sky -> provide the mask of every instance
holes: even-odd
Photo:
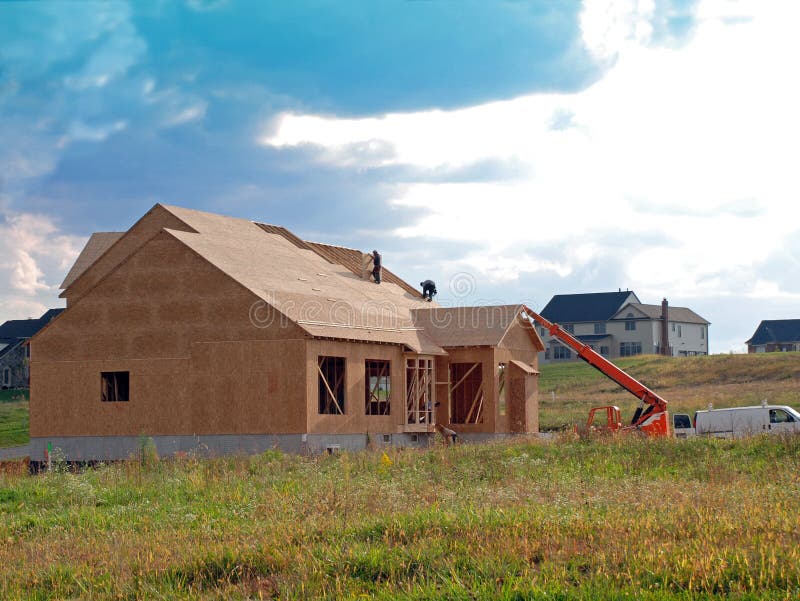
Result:
[[[156,203],[162,202],[283,225],[307,239],[382,252],[385,265],[411,283],[434,278],[442,305],[523,302],[540,311],[554,294],[633,290],[642,302],[689,307],[711,322],[709,342],[713,353],[742,352],[761,319],[800,318],[800,183],[797,170],[800,94],[795,58],[800,55],[800,3],[768,0],[591,0],[578,1],[410,0],[397,2],[145,0],[137,2],[0,2],[0,321],[38,316],[50,307],[63,306],[58,287],[92,231],[124,231]]]

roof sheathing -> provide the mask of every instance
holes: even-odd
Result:
[[[534,328],[529,322],[520,320],[521,305],[502,305],[498,306],[454,307],[448,308],[442,307],[420,308],[412,311],[415,324],[424,329],[437,344],[444,348],[485,347],[499,347],[513,324],[518,323],[528,331],[534,347],[543,351],[543,345]]]
[[[175,210],[180,208],[160,204],[156,204],[149,210],[126,232],[115,241],[98,256],[65,288],[59,296],[63,298],[69,297],[72,301],[84,293],[145,244],[159,231],[166,227],[176,229],[183,227],[193,230],[192,226],[184,221],[177,215]],[[136,236],[141,236],[140,240],[136,241]],[[151,232],[147,232],[148,227],[152,228]]]
[[[410,308],[423,304],[421,298],[410,298],[402,288],[389,282],[379,285],[363,280],[341,265],[330,263],[313,250],[305,249],[279,231],[272,233],[259,224],[244,220],[207,214],[196,220],[183,209],[181,215],[198,233],[167,230],[173,236],[314,336],[321,337],[402,344],[418,352],[444,353],[424,332],[414,328],[410,315]]]
[[[126,233],[124,232],[96,232],[91,235],[87,242],[61,284],[59,289],[66,289],[112,246]]]

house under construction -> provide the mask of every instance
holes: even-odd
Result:
[[[295,452],[364,448],[367,444],[425,445],[440,424],[457,432],[462,439],[480,440],[500,435],[532,433],[538,430],[537,353],[544,349],[539,336],[517,306],[443,308],[423,300],[419,291],[385,268],[380,286],[369,279],[368,256],[356,250],[303,241],[283,227],[157,204],[126,232],[93,234],[62,285],[68,308],[30,341],[31,398],[30,405],[31,460],[42,461],[48,448],[60,448],[68,461],[122,459],[137,451],[142,436],[152,437],[161,455],[199,449],[211,454],[259,452],[274,447]]]

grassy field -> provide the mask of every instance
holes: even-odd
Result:
[[[201,460],[191,458],[114,464],[75,474],[59,471],[31,477],[7,469],[0,482],[0,599],[17,599],[516,599],[796,599],[800,592],[800,437],[741,440],[568,440],[440,447],[424,451],[390,450],[317,457],[286,456],[274,451],[256,457]]]
[[[716,408],[758,404],[764,399],[774,404],[786,404],[800,409],[800,353],[772,353],[754,355],[715,355],[703,357],[669,358],[654,356],[640,356],[614,361],[623,369],[652,389],[669,402],[670,411],[693,414],[695,410],[707,408],[710,402]],[[558,429],[565,426],[585,422],[590,407],[614,404],[620,406],[624,418],[631,418],[638,402],[635,398],[586,363],[581,361],[574,363],[541,366],[539,381],[540,425],[543,430]]]
[[[0,447],[6,447],[27,444],[29,437],[29,431],[28,422],[29,416],[27,391],[0,390]]]

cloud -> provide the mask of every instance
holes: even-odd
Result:
[[[796,19],[762,3],[699,2],[690,25],[685,22],[687,8],[663,3],[613,2],[587,3],[580,20],[585,45],[596,59],[609,65],[603,77],[584,90],[566,93],[541,93],[456,110],[395,113],[359,119],[290,112],[267,124],[259,143],[278,149],[301,147],[316,151],[318,160],[333,165],[405,166],[408,182],[392,200],[393,206],[428,210],[420,220],[395,230],[400,237],[474,241],[477,247],[457,261],[462,269],[471,269],[485,286],[502,285],[509,295],[525,296],[526,289],[568,292],[632,288],[645,300],[668,295],[689,304],[707,299],[736,304],[743,297],[759,299],[763,307],[795,296],[796,234],[798,185],[790,165],[791,149],[800,135],[800,90],[789,74],[799,45],[790,25]],[[517,165],[515,178],[462,183],[446,176],[482,162]],[[739,348],[743,324],[724,321],[719,326],[740,333],[723,339]],[[782,257],[792,268],[765,278],[761,274]],[[365,147],[383,150],[363,157],[352,150]],[[427,173],[445,174],[435,180]]]
[[[795,20],[757,2],[743,5],[709,1],[698,4],[691,36],[675,48],[674,37],[663,33],[678,10],[665,9],[662,2],[587,2],[580,20],[585,45],[593,55],[609,64],[606,75],[585,90],[567,93],[537,93],[510,100],[449,111],[392,113],[364,120],[288,112],[267,126],[259,142],[272,148],[316,147],[319,160],[332,164],[408,165],[420,172],[455,169],[482,161],[517,162],[523,175],[519,180],[475,183],[412,181],[392,200],[394,206],[426,209],[430,212],[413,225],[397,228],[397,235],[476,240],[488,250],[462,259],[488,280],[508,281],[527,273],[551,272],[566,280],[594,261],[620,260],[614,246],[592,242],[603,232],[627,253],[622,274],[627,284],[659,298],[667,289],[684,298],[756,292],[754,267],[781,248],[793,233],[798,213],[795,201],[800,190],[789,164],[792,146],[800,136],[800,92],[794,78],[786,77],[800,48],[790,26]],[[551,244],[568,250],[557,261],[518,252],[526,241],[538,241],[537,251]],[[650,230],[655,233],[650,242],[631,247],[630,239]],[[366,144],[382,151],[366,156],[352,151]]]
[[[25,213],[7,213],[0,216],[0,322],[14,318],[26,318],[40,312],[42,308],[53,305],[58,285],[69,267],[74,261],[85,242],[85,238],[64,234],[50,218],[40,215]]]

